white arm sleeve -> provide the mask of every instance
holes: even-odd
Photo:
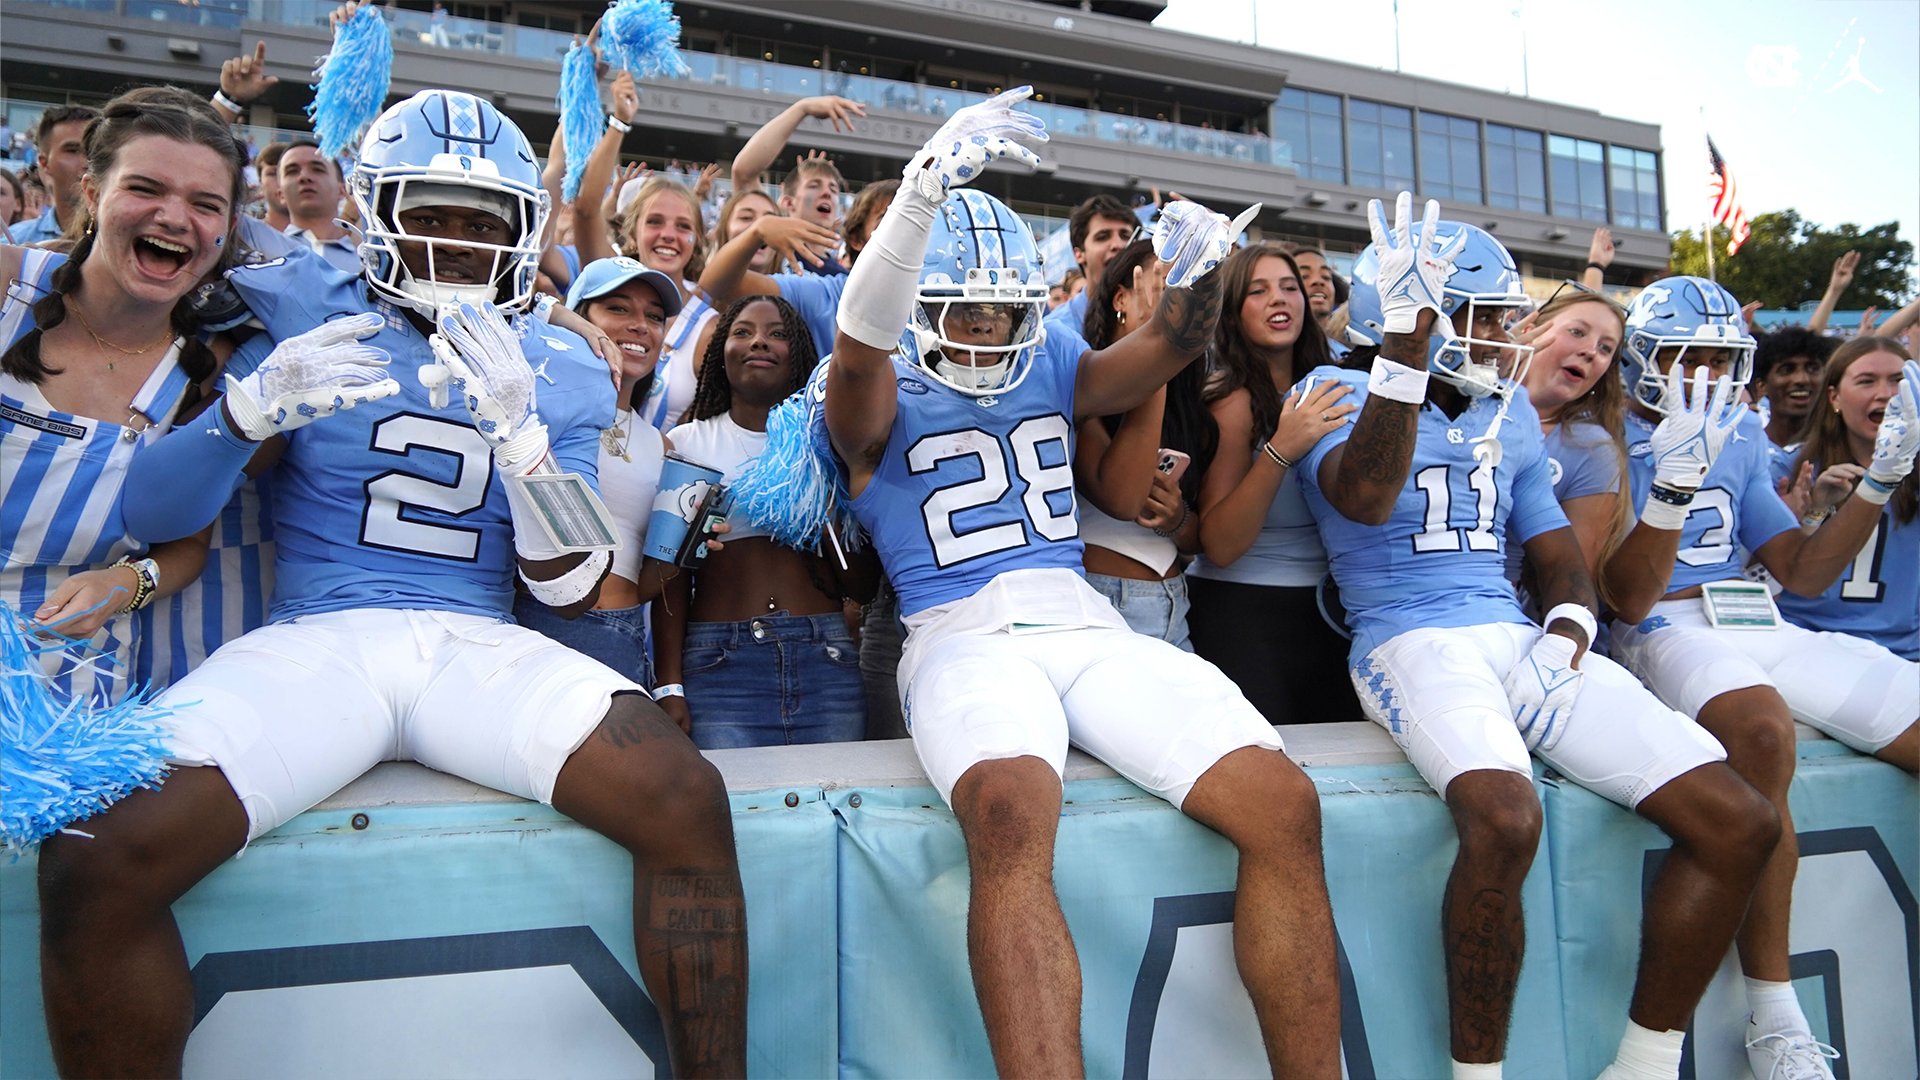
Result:
[[[893,350],[910,320],[932,226],[939,207],[903,184],[852,268],[838,309],[837,326],[842,333],[876,349]]]

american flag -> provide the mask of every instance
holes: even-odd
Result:
[[[1711,206],[1710,218],[1713,223],[1727,225],[1731,231],[1726,251],[1729,257],[1733,256],[1750,236],[1751,228],[1747,215],[1740,201],[1736,182],[1709,135],[1707,139],[1711,170],[1708,180],[1708,190]]]

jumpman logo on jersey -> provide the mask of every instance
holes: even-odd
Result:
[[[550,385],[555,385],[555,380],[548,374],[547,369],[553,358],[549,357],[542,361],[538,367],[531,370],[534,377],[544,381]]]

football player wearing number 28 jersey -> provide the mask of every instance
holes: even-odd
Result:
[[[162,789],[139,792],[85,823],[90,838],[55,836],[40,855],[44,997],[56,1062],[65,1075],[179,1075],[193,1011],[186,955],[168,905],[241,848],[390,757],[408,758],[554,807],[622,845],[634,856],[634,935],[641,974],[661,1019],[675,1075],[744,1076],[747,955],[743,906],[725,789],[717,773],[642,689],[599,663],[511,622],[515,574],[534,598],[569,616],[590,608],[610,561],[607,550],[549,532],[525,485],[536,476],[577,493],[596,478],[599,431],[613,420],[613,390],[585,340],[526,315],[548,205],[527,139],[483,98],[431,89],[389,108],[368,130],[353,188],[365,226],[364,276],[335,271],[318,259],[241,268],[229,278],[264,326],[267,356],[200,418],[153,446],[154,464],[130,482],[129,528],[154,540],[197,532],[217,515],[247,468],[273,467],[278,556],[269,624],[229,642],[162,698],[178,764]]]
[[[1155,248],[1171,265],[1167,291],[1151,325],[1110,348],[1081,355],[1042,346],[1046,287],[1028,228],[995,198],[958,188],[995,158],[1039,161],[1015,136],[1045,138],[1040,121],[1011,108],[1032,92],[1024,87],[956,113],[909,163],[900,190],[851,273],[838,315],[838,338],[824,378],[824,431],[856,515],[874,539],[909,630],[899,670],[903,709],[921,762],[959,820],[971,870],[968,939],[973,978],[995,1064],[1002,1075],[1081,1076],[1079,966],[1051,880],[1069,742],[1231,839],[1240,850],[1235,947],[1275,1076],[1338,1076],[1338,1001],[1332,924],[1321,863],[1317,799],[1311,781],[1283,754],[1274,731],[1216,668],[1159,640],[1132,633],[1112,606],[1085,583],[1072,495],[1071,434],[1078,419],[1128,410],[1200,354],[1220,314],[1219,280],[1208,273],[1226,254],[1238,226],[1192,203],[1176,202],[1162,215]]]

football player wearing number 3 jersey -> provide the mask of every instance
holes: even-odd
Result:
[[[909,631],[899,671],[904,712],[922,764],[959,819],[971,872],[967,951],[995,1065],[1002,1075],[1081,1076],[1079,965],[1051,880],[1069,742],[1231,839],[1240,849],[1235,948],[1275,1076],[1332,1078],[1339,1074],[1338,1000],[1332,924],[1322,867],[1314,785],[1282,754],[1276,733],[1215,667],[1164,642],[1132,633],[1109,603],[1085,583],[1072,493],[1071,438],[1076,420],[1128,410],[1200,354],[1220,314],[1219,280],[1208,272],[1225,256],[1238,225],[1191,203],[1175,203],[1162,215],[1155,248],[1173,267],[1153,323],[1109,349],[1074,356],[1041,345],[1047,289],[1028,228],[995,198],[957,188],[997,158],[1039,160],[1013,137],[1045,138],[1039,121],[1011,108],[1032,92],[1024,87],[956,113],[908,164],[901,188],[849,276],[825,381],[824,430],[845,486],[895,585]]]
[[[91,838],[55,837],[41,851],[43,936],[44,999],[56,1061],[64,1075],[178,1075],[193,1010],[186,955],[168,905],[241,848],[388,758],[406,758],[553,806],[625,847],[635,859],[633,927],[641,975],[660,1015],[675,1075],[744,1076],[747,951],[741,893],[725,789],[717,773],[641,688],[595,661],[510,621],[516,572],[530,595],[566,615],[590,608],[610,557],[550,532],[523,487],[530,475],[572,486],[595,480],[600,430],[613,420],[613,389],[586,341],[527,315],[547,204],[528,142],[488,101],[466,94],[430,89],[390,108],[371,125],[353,185],[366,231],[364,276],[335,271],[319,260],[243,268],[230,278],[262,324],[270,353],[200,418],[153,447],[154,465],[129,483],[129,528],[156,539],[193,533],[215,517],[247,468],[273,464],[278,577],[268,624],[229,643],[163,696],[177,767],[160,790],[139,792],[85,823]]]
[[[1675,1080],[1688,1019],[1730,944],[1780,827],[1766,800],[1730,768],[1711,734],[1661,704],[1624,669],[1587,650],[1595,630],[1595,594],[1579,544],[1554,496],[1540,426],[1521,384],[1531,348],[1512,344],[1506,322],[1528,305],[1510,254],[1483,229],[1441,220],[1433,201],[1417,226],[1403,192],[1390,231],[1377,200],[1369,207],[1373,244],[1355,265],[1350,328],[1371,339],[1379,352],[1369,373],[1323,367],[1306,378],[1345,380],[1364,402],[1354,426],[1333,431],[1298,463],[1303,493],[1319,527],[1352,629],[1352,679],[1366,712],[1388,730],[1448,806],[1460,838],[1442,909],[1454,1077],[1499,1077],[1525,940],[1520,896],[1543,826],[1528,751],[1570,779],[1658,824],[1674,841],[1647,895],[1637,979],[1618,1052],[1602,1080]],[[1528,621],[1502,568],[1509,529],[1534,566],[1545,629]]]
[[[1709,375],[1737,390],[1750,379],[1754,346],[1734,297],[1715,282],[1681,275],[1650,284],[1630,305],[1620,368],[1629,400],[1626,428],[1630,494],[1640,519],[1602,570],[1614,614],[1614,654],[1660,697],[1717,735],[1735,768],[1773,801],[1785,827],[1737,942],[1752,1012],[1746,1040],[1755,1074],[1829,1077],[1833,1050],[1814,1041],[1789,979],[1789,912],[1798,848],[1786,799],[1796,760],[1794,717],[1912,771],[1920,760],[1920,681],[1914,664],[1871,642],[1843,634],[1813,632],[1781,621],[1764,594],[1742,580],[1747,551],[1790,593],[1816,598],[1847,571],[1879,522],[1883,505],[1912,469],[1920,443],[1920,398],[1906,385],[1889,401],[1860,484],[1818,528],[1805,533],[1773,487],[1765,430],[1757,414],[1741,408],[1737,427],[1676,423],[1696,413]],[[1728,586],[1753,590],[1748,605],[1722,603]],[[1697,385],[1690,401],[1682,391],[1689,376]]]

